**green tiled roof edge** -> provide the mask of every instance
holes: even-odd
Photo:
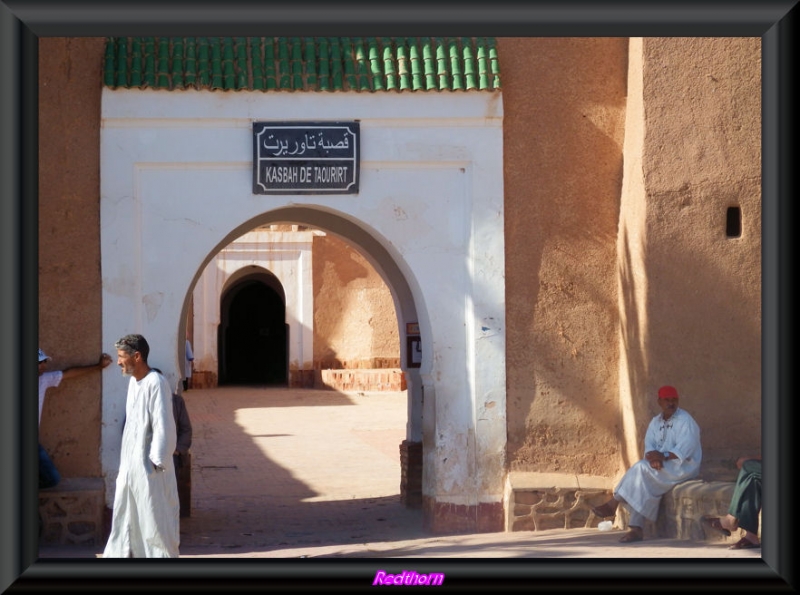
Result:
[[[421,37],[385,38],[373,37],[108,37],[104,57],[104,86],[113,89],[129,88],[174,90],[187,89],[233,91],[241,90],[330,92],[341,91],[370,92],[435,91],[496,91],[501,89],[496,40],[491,37]]]

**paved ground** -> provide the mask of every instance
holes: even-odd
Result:
[[[185,396],[194,428],[193,455],[192,516],[181,521],[181,558],[644,558],[760,558],[761,549],[730,551],[724,543],[657,539],[634,544],[619,544],[619,531],[604,532],[594,529],[436,536],[423,531],[421,511],[405,509],[399,501],[399,444],[405,438],[406,393],[342,393],[331,391],[260,388],[189,390]],[[98,558],[102,548],[41,547],[40,558]]]

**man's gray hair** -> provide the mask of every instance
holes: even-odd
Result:
[[[141,355],[143,360],[146,364],[150,349],[146,340],[141,334],[128,334],[120,339],[115,343],[115,347],[117,350],[121,350],[132,356],[137,350]]]

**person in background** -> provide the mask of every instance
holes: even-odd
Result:
[[[189,383],[192,376],[192,364],[194,357],[191,344],[187,336],[185,343],[185,366],[183,384],[183,390],[187,391],[189,387]]]
[[[79,377],[95,371],[100,371],[112,363],[111,356],[105,353],[101,354],[98,363],[82,366],[76,366],[58,370],[47,371],[48,363],[52,359],[39,347],[38,352],[39,394],[39,427],[41,423],[41,418],[47,389],[58,387],[63,380]],[[60,475],[46,450],[40,442],[39,447],[39,489],[45,489],[56,486],[60,481]]]
[[[702,455],[699,426],[690,414],[678,406],[679,398],[677,390],[671,386],[662,386],[658,391],[657,402],[662,411],[651,420],[645,435],[645,456],[627,471],[615,488],[612,499],[598,507],[591,507],[594,514],[602,518],[614,516],[619,502],[624,502],[630,511],[629,530],[619,540],[624,543],[642,541],[644,520],[656,520],[661,497],[674,486],[698,476]]]
[[[762,504],[761,499],[761,456],[747,456],[738,458],[736,464],[739,471],[727,515],[723,517],[702,517],[701,521],[703,525],[716,531],[726,536],[730,536],[732,531],[742,529],[745,534],[739,541],[732,545],[729,549],[741,549],[760,548],[760,541],[758,536],[759,516]]]
[[[173,456],[180,506],[180,517],[190,517],[190,491],[191,481],[190,466],[191,462],[189,452],[192,440],[192,426],[183,397],[175,391],[172,395],[173,414],[177,431],[176,448]],[[153,367],[152,369],[162,375],[161,369]]]
[[[145,337],[138,334],[129,334],[116,341],[117,361],[123,374],[130,377],[126,401],[126,414],[121,445],[119,471],[116,479],[110,536],[103,553],[103,558],[175,558],[179,556],[179,504],[172,455],[176,450],[177,434],[172,405],[172,392],[166,379],[150,367],[147,360],[150,349]]]
[[[176,449],[173,456],[180,503],[180,517],[189,517],[190,513],[191,461],[189,450],[192,442],[192,427],[185,401],[181,395],[173,393],[173,409],[177,432],[177,440]]]

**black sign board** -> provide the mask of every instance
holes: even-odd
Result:
[[[358,122],[253,122],[254,159],[253,170],[253,194],[357,194],[359,189],[360,128]]]

